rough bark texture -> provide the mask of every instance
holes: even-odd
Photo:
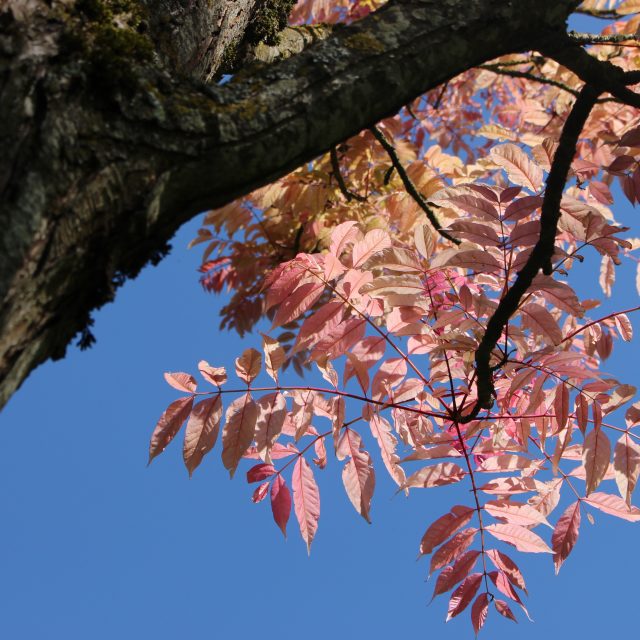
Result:
[[[73,335],[87,328],[91,310],[111,299],[118,284],[167,252],[167,242],[182,223],[201,210],[220,206],[288,172],[346,138],[392,114],[415,97],[467,69],[507,53],[539,48],[565,29],[565,18],[578,3],[574,0],[395,0],[355,25],[308,34],[294,46],[282,45],[289,58],[270,65],[258,63],[244,67],[229,83],[219,86],[208,82],[254,47],[260,11],[277,4],[270,0],[81,0],[77,1],[11,0],[0,11],[0,229],[0,407],[36,365],[51,357],[60,358]],[[252,58],[275,59],[277,50],[261,47]]]

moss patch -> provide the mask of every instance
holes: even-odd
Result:
[[[385,51],[385,46],[373,36],[368,33],[356,33],[345,39],[345,44],[350,48],[365,52],[378,53]]]
[[[288,25],[288,18],[291,11],[297,0],[261,0],[256,12],[249,25],[246,38],[247,42],[251,45],[256,45],[262,42],[270,46],[276,46],[279,42],[279,34]]]
[[[147,35],[147,16],[143,6],[135,0],[80,0],[62,17],[66,26],[62,42],[62,55],[68,57],[80,54],[88,72],[88,79],[101,87],[111,89],[116,87],[132,89],[136,79],[131,71],[133,65],[149,62],[152,58],[154,47]]]

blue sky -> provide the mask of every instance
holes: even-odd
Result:
[[[473,636],[467,613],[445,626],[446,596],[427,606],[434,584],[425,584],[427,562],[415,562],[418,542],[427,525],[457,501],[468,499],[455,488],[413,492],[409,500],[394,494],[394,488],[380,471],[370,526],[355,513],[341,487],[339,466],[333,461],[320,478],[322,515],[310,558],[292,520],[286,543],[272,521],[268,501],[254,506],[242,472],[231,482],[219,459],[219,448],[189,480],[176,442],[147,469],[148,438],[160,413],[177,394],[161,379],[163,370],[195,370],[198,359],[228,365],[245,346],[258,346],[258,339],[219,333],[217,311],[224,301],[202,293],[195,274],[201,252],[184,248],[197,229],[197,220],[180,229],[172,254],[156,268],[149,268],[120,290],[116,302],[96,313],[96,345],[85,353],[71,347],[66,359],[39,367],[0,415],[0,636],[15,640],[145,638],[248,638],[309,639],[351,636],[409,638],[435,636],[440,640]],[[598,513],[594,527],[584,517],[579,544],[557,578],[550,558],[514,553],[526,573],[530,594],[526,604],[536,623],[530,624],[521,614],[518,628],[492,614],[483,635],[494,640],[574,634],[578,637],[621,636],[636,626],[639,527]],[[617,346],[608,368],[623,381],[637,382],[638,344]],[[630,269],[625,269],[614,292],[623,307],[638,303]],[[578,266],[581,295],[597,296],[597,265]],[[631,223],[637,214],[626,207],[620,217]]]
[[[45,364],[34,373],[0,416],[0,473],[2,528],[0,579],[0,636],[15,639],[57,638],[222,637],[232,633],[243,639],[261,633],[282,639],[324,637],[329,633],[405,637],[434,633],[443,639],[472,634],[466,615],[444,625],[445,599],[427,606],[433,585],[425,584],[426,562],[415,562],[418,541],[429,522],[449,508],[455,488],[413,492],[409,500],[394,495],[394,488],[380,472],[370,527],[354,512],[340,485],[338,465],[331,462],[320,481],[323,507],[317,536],[310,559],[293,522],[286,543],[273,523],[267,502],[254,506],[241,473],[231,482],[215,454],[188,480],[177,442],[146,469],[148,438],[159,413],[177,394],[162,381],[163,370],[193,370],[199,358],[228,365],[240,350],[254,342],[218,332],[216,311],[222,301],[201,292],[194,273],[200,253],[183,249],[198,225],[192,222],[178,233],[171,256],[122,288],[117,301],[96,314],[97,345],[84,353],[72,348],[64,361]],[[576,634],[623,633],[635,624],[635,588],[640,562],[636,549],[638,527],[598,514],[596,527],[583,520],[581,540],[558,577],[554,577],[550,557],[519,555],[532,593],[527,604],[536,624],[521,621],[517,633],[524,638],[570,631]],[[636,377],[631,364],[639,352],[635,345],[618,355],[611,369],[630,382]],[[512,637],[511,623],[491,617],[484,636],[497,639]],[[638,299],[627,272],[619,291],[626,304]],[[584,286],[594,281],[585,268]]]

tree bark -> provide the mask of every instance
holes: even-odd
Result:
[[[12,0],[0,10],[0,217],[0,408],[39,362],[63,356],[67,345],[78,331],[87,342],[91,311],[113,298],[117,285],[166,253],[168,241],[181,224],[200,211],[219,206],[281,176],[400,109],[404,104],[465,70],[504,54],[546,47],[565,29],[566,16],[580,3],[575,0],[395,0],[356,24],[322,31],[313,45],[281,62],[246,65],[228,84],[214,84],[223,69],[237,68],[240,53],[256,45],[256,33],[264,35],[264,7],[278,4],[272,0]],[[279,50],[261,45],[271,60]],[[265,36],[272,46],[277,38]]]

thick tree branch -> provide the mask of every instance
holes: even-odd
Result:
[[[164,251],[168,240],[182,223],[203,209],[220,206],[284,174],[400,109],[403,105],[461,72],[505,54],[538,49],[563,31],[566,17],[579,3],[575,0],[449,0],[396,0],[352,26],[335,29],[327,39],[280,63],[241,70],[230,83],[204,89],[195,82],[212,75],[215,43],[163,40],[162,10],[188,6],[215,13],[226,0],[183,3],[179,0],[130,0],[131,6],[152,7],[148,31],[143,33],[144,15],[129,27],[76,12],[78,5],[12,0],[0,10],[4,32],[0,44],[0,141],[4,152],[0,160],[0,224],[4,230],[0,247],[0,407],[35,366],[49,357],[61,357],[73,335],[87,326],[90,311],[111,299],[117,285]],[[198,25],[182,14],[184,27],[198,31]],[[53,10],[72,12],[62,21]]]
[[[490,363],[492,354],[510,318],[516,311],[520,302],[540,270],[547,275],[552,274],[552,257],[554,252],[557,227],[560,216],[560,206],[562,195],[575,153],[577,143],[588,117],[602,90],[586,85],[581,91],[564,125],[547,180],[541,215],[541,229],[540,236],[529,258],[504,296],[488,322],[487,327],[475,355],[476,371],[477,399],[472,411],[462,419],[467,422],[476,418],[480,410],[492,408],[494,395],[493,374],[494,368]]]
[[[640,95],[629,89],[627,85],[635,84],[640,82],[640,72],[626,72],[619,67],[607,61],[597,59],[579,46],[567,39],[567,46],[554,46],[542,51],[547,55],[573,72],[582,80],[603,92],[609,93],[620,101],[633,107],[640,108]]]

